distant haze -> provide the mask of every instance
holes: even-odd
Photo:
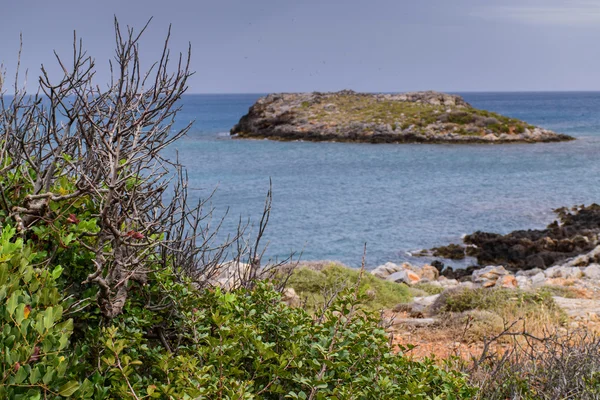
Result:
[[[348,88],[360,91],[387,92],[431,89],[445,91],[535,91],[600,90],[600,1],[582,0],[303,0],[118,0],[91,1],[87,0],[45,0],[13,1],[3,0],[0,15],[0,60],[13,75],[18,52],[19,34],[23,34],[24,45],[22,64],[29,69],[29,88],[34,88],[40,64],[45,63],[53,76],[58,76],[59,70],[53,58],[53,49],[68,58],[75,29],[85,45],[99,66],[98,83],[108,82],[107,59],[113,55],[113,15],[117,16],[122,24],[141,28],[150,17],[154,19],[145,37],[141,51],[146,65],[158,57],[169,23],[173,24],[172,49],[177,52],[186,50],[188,41],[193,45],[193,68],[196,72],[190,82],[190,93],[259,93],[277,91],[327,91]]]

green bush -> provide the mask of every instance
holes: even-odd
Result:
[[[280,294],[268,283],[259,283],[254,290],[241,289],[233,292],[224,292],[219,289],[197,293],[187,284],[177,282],[160,273],[172,303],[177,304],[178,313],[159,322],[174,348],[179,341],[179,346],[170,353],[162,347],[157,347],[139,328],[149,322],[144,316],[143,304],[131,300],[127,307],[127,313],[115,320],[112,327],[103,329],[97,342],[102,349],[88,348],[87,352],[100,354],[100,373],[105,379],[104,385],[110,388],[108,398],[133,398],[132,393],[155,398],[232,399],[306,399],[312,391],[315,399],[384,399],[469,398],[476,392],[467,384],[465,375],[438,366],[431,360],[416,362],[391,351],[388,335],[379,325],[378,316],[359,311],[360,299],[347,290],[317,319],[302,309],[289,307],[282,303]]]
[[[305,304],[309,309],[314,310],[326,302],[333,295],[342,289],[355,286],[360,276],[360,271],[334,263],[330,263],[321,268],[314,269],[309,267],[303,267],[297,268],[287,282],[287,286],[294,288]],[[363,306],[366,310],[375,311],[392,308],[400,303],[405,303],[411,300],[412,296],[408,287],[380,279],[366,272],[360,282],[359,291],[365,295]]]
[[[0,399],[31,399],[67,397],[79,389],[79,382],[68,379],[70,359],[68,349],[73,323],[71,319],[63,320],[63,299],[56,282],[63,271],[61,265],[49,268],[42,265],[34,266],[41,256],[32,252],[29,246],[24,245],[23,239],[14,237],[16,229],[5,226],[0,237]]]

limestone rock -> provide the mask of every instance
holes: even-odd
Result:
[[[491,287],[495,286],[499,278],[509,274],[507,270],[502,266],[487,266],[487,267],[474,271],[472,275],[472,281],[476,284],[483,287]]]
[[[504,275],[497,280],[496,285],[497,286],[499,286],[503,288],[507,288],[514,289],[518,287],[518,282],[514,275]]]
[[[406,303],[400,304],[395,307],[394,311],[399,312],[406,312],[412,317],[422,317],[430,315],[430,308],[440,296],[439,294],[435,295],[420,297],[415,297],[411,303]]]
[[[296,307],[300,306],[301,302],[301,300],[299,296],[294,289],[290,287],[291,288],[285,288],[282,294],[282,302],[286,304],[291,307]]]
[[[600,264],[590,264],[590,265],[584,268],[583,271],[584,276],[589,279],[600,281]]]
[[[389,262],[387,263],[379,266],[374,269],[370,273],[379,278],[385,279],[394,273],[403,270],[402,266]]]
[[[517,287],[524,290],[528,290],[532,289],[533,286],[531,278],[528,277],[523,275],[517,275],[515,278],[517,283]]]
[[[422,279],[427,279],[430,281],[434,281],[439,277],[439,273],[438,269],[430,265],[425,265],[421,268],[420,275]]]
[[[400,283],[405,283],[411,285],[418,283],[420,279],[419,275],[414,272],[407,269],[402,270],[392,274],[386,278],[389,281]]]

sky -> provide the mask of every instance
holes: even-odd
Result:
[[[428,90],[461,92],[476,91],[559,91],[600,90],[600,0],[231,0],[54,0],[0,0],[0,60],[11,80],[16,65],[20,33],[23,37],[22,67],[28,70],[27,89],[34,90],[42,62],[53,76],[59,76],[60,70],[54,59],[53,50],[65,57],[70,56],[74,30],[98,65],[98,83],[108,82],[108,59],[114,55],[113,19],[116,15],[121,24],[141,28],[149,18],[154,17],[140,48],[142,61],[147,66],[159,56],[168,26],[172,24],[172,52],[186,51],[189,42],[192,46],[192,69],[196,72],[189,82],[189,93],[250,93],[352,90],[372,92],[393,92]]]

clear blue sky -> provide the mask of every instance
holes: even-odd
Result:
[[[193,47],[193,68],[197,73],[190,82],[190,93],[225,93],[330,90],[349,88],[360,91],[406,91],[410,90],[481,91],[600,90],[600,0],[259,0],[104,0],[100,1],[78,0],[2,0],[0,19],[0,59],[11,73],[15,63],[20,32],[24,38],[23,64],[29,68],[29,87],[37,74],[43,61],[54,74],[58,71],[52,55],[53,50],[68,56],[74,29],[84,40],[84,44],[100,66],[99,81],[106,80],[106,59],[112,55],[112,19],[115,13],[122,23],[140,28],[150,16],[154,19],[142,47],[142,57],[147,63],[157,56],[168,24],[173,23],[173,50],[185,50],[189,41]]]

